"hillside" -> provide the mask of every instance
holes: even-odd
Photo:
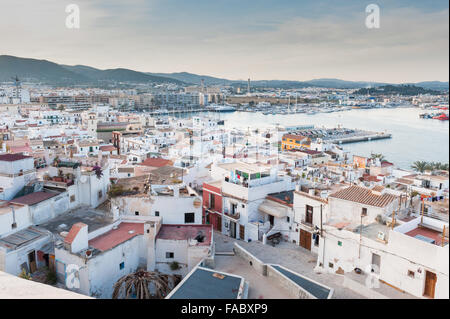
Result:
[[[40,82],[56,84],[72,83],[77,84],[89,81],[89,78],[82,74],[75,73],[55,63],[45,60],[41,60],[13,57],[15,56],[0,55],[0,81],[11,81],[11,79],[17,75],[22,81],[36,82]]]
[[[413,96],[421,94],[429,94],[434,95],[441,94],[442,92],[434,90],[427,89],[413,85],[387,85],[374,88],[363,88],[356,91],[355,94],[368,95],[396,95]]]
[[[146,83],[150,82],[155,83],[172,83],[181,84],[184,82],[169,78],[150,75],[144,73],[122,68],[115,69],[103,70],[81,65],[73,66],[61,65],[44,60],[22,58],[4,55],[0,55],[0,82],[10,81],[17,75],[21,81],[42,83],[56,85],[66,85],[77,84],[94,85],[105,82],[110,82],[114,83],[123,82]]]
[[[226,85],[246,87],[247,80],[232,80],[204,75],[200,75],[186,72],[170,73],[148,73],[122,68],[102,70],[84,65],[61,65],[49,61],[17,57],[6,55],[0,55],[0,82],[10,82],[17,75],[22,81],[58,85],[106,85],[122,83],[158,83],[172,83],[182,85],[199,85],[203,79],[206,85]],[[309,87],[314,87],[344,89],[358,89],[365,94],[401,94],[401,92],[423,94],[429,93],[434,95],[436,90],[447,91],[449,87],[449,82],[430,81],[415,83],[409,83],[401,86],[385,83],[343,80],[322,78],[305,81],[265,80],[251,81],[251,86],[255,88],[270,88],[293,89]]]

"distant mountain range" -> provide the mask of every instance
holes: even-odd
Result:
[[[0,55],[0,82],[10,81],[17,75],[22,81],[58,85],[92,85],[124,82],[147,83],[145,82],[162,83],[170,83],[183,84],[183,82],[170,78],[155,76],[144,73],[122,68],[102,70],[91,67],[81,65],[71,66],[57,64],[46,60],[42,60],[14,57],[15,56]]]
[[[141,72],[122,68],[102,70],[87,66],[81,65],[70,66],[58,64],[45,60],[30,59],[6,55],[0,55],[0,82],[9,82],[17,75],[22,81],[40,83],[54,85],[106,85],[122,83],[172,83],[182,85],[200,85],[202,78],[206,85],[217,85],[246,86],[247,80],[232,80],[203,75],[194,74],[186,72],[172,73],[159,73]],[[386,86],[390,83],[355,81],[348,81],[337,79],[314,79],[316,80],[304,81],[267,80],[251,81],[251,87],[270,88],[298,88],[313,87],[358,89],[362,88]],[[412,83],[404,83],[428,89],[444,91],[449,89],[449,82],[431,81],[426,82]]]

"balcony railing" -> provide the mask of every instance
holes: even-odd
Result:
[[[311,226],[313,226],[312,219],[308,219],[304,217],[304,218],[301,219],[301,223],[307,226],[313,227]]]
[[[0,171],[0,176],[6,177],[10,177],[11,178],[25,175],[30,174],[36,171],[35,169],[31,169],[29,170],[28,170],[13,174],[1,173]]]

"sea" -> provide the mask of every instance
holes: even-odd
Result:
[[[317,128],[334,128],[339,126],[347,128],[391,133],[393,138],[370,141],[342,144],[343,149],[350,151],[352,155],[368,156],[372,153],[380,153],[384,155],[385,159],[395,164],[396,168],[409,169],[414,161],[424,161],[449,163],[449,121],[442,121],[431,119],[420,119],[419,114],[425,111],[421,109],[410,107],[399,107],[397,108],[363,109],[354,109],[340,112],[308,114],[303,113],[295,114],[289,114],[265,115],[259,112],[244,112],[214,113],[206,112],[202,114],[196,113],[198,115],[207,115],[216,119],[225,120],[225,127],[230,128],[252,129],[269,127],[276,125],[284,126],[299,125],[313,125]],[[183,118],[194,114],[182,114]]]

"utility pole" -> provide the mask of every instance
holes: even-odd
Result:
[[[323,234],[323,221],[322,216],[323,206],[321,203],[320,208],[320,229],[321,235],[320,235],[322,238]]]
[[[361,214],[360,232],[359,248],[359,252],[358,257],[360,260],[361,256],[361,252],[362,238],[362,234],[363,222],[362,224],[363,215]]]
[[[421,224],[423,224],[424,209],[424,201],[422,198],[422,203],[421,218]]]

